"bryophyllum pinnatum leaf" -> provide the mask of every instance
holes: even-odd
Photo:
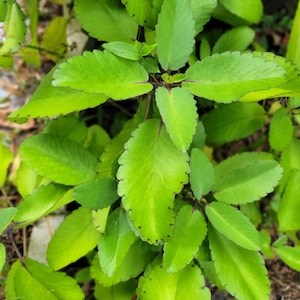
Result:
[[[51,117],[62,114],[64,115],[73,112],[95,107],[105,102],[108,97],[103,94],[88,94],[81,91],[77,91],[72,89],[55,87],[52,86],[52,81],[53,71],[57,68],[53,68],[44,78],[30,99],[28,103],[9,115],[9,120],[15,122],[21,123],[26,122],[28,118],[34,118]]]
[[[187,266],[183,269],[177,272],[172,273],[168,272],[157,260],[155,262],[148,266],[143,276],[139,279],[139,283],[137,291],[137,294],[140,299],[147,300],[179,300],[183,299],[196,300],[202,299],[207,300],[211,299],[211,297],[209,289],[205,287],[205,280],[198,266],[191,264]]]
[[[189,57],[192,52],[195,41],[194,39],[195,31],[194,29],[195,23],[192,16],[192,12],[190,0],[170,0],[164,2],[161,9],[161,12],[158,17],[158,22],[156,26],[157,56],[160,64],[164,70],[177,70],[185,65]]]
[[[233,169],[231,172],[227,172],[226,176],[216,177],[215,183],[213,187],[214,197],[219,201],[231,204],[244,204],[250,202],[256,201],[270,193],[280,181],[282,174],[282,169],[277,161],[271,160],[264,160],[260,161],[256,161],[251,164]]]
[[[8,207],[6,208],[1,208],[0,213],[0,235],[2,235],[3,231],[7,228],[13,219],[17,212],[17,208],[13,207]]]
[[[194,148],[191,153],[190,162],[191,171],[190,174],[190,182],[193,193],[198,200],[200,200],[202,196],[210,192],[214,182],[214,169],[212,164],[204,152],[196,148]]]
[[[125,58],[129,60],[139,60],[141,56],[140,55],[138,48],[136,48],[133,44],[119,41],[120,42],[116,42],[104,43],[102,46],[103,48],[109,51],[115,55],[120,57]]]
[[[238,100],[244,95],[251,91],[261,90],[280,85],[285,82],[285,75],[286,71],[275,61],[267,61],[264,57],[260,56],[255,57],[252,53],[229,52],[225,52],[220,54],[216,54],[207,57],[189,67],[186,73],[186,79],[181,85],[188,89],[191,93],[201,97],[219,102],[226,103]]]
[[[50,266],[55,270],[61,269],[62,268],[84,256],[96,246],[98,241],[98,233],[94,227],[93,223],[91,210],[86,208],[81,207],[73,212],[63,221],[55,232],[48,246],[47,253],[47,260]]]
[[[20,299],[25,298],[33,300],[38,300],[42,299],[49,300],[67,300],[69,299],[80,300],[84,298],[84,294],[79,286],[73,278],[68,276],[62,272],[55,272],[49,267],[43,264],[27,258],[26,261],[26,269],[19,260],[14,263],[7,277],[7,283],[5,289],[7,299]]]
[[[191,262],[193,258],[196,254],[207,233],[207,229],[206,222],[201,212],[189,205],[186,205],[181,208],[176,217],[174,231],[170,239],[166,242],[164,246],[163,265],[166,270],[173,273],[178,271],[182,269]]]
[[[119,269],[122,262],[129,250],[136,240],[136,235],[132,230],[127,220],[126,214],[124,210],[119,208],[114,211],[109,215],[106,226],[105,233],[99,236],[98,249],[99,262],[104,273],[108,276],[113,276],[117,269]]]
[[[170,89],[164,87],[160,87],[156,89],[156,102],[164,123],[169,134],[172,140],[179,150],[183,151],[183,152],[187,151],[192,141],[193,135],[195,134],[197,123],[197,109],[192,95],[186,90],[179,87]]]
[[[279,247],[274,247],[273,249],[275,252],[280,258],[286,264],[291,268],[299,272],[300,270],[300,247],[298,246],[293,247],[289,246],[281,246]]]
[[[158,119],[150,119],[140,125],[133,133],[131,138],[125,145],[125,151],[121,156],[119,160],[120,167],[117,174],[119,180],[118,189],[119,196],[123,197],[122,202],[124,207],[128,212],[130,219],[142,238],[150,243],[155,244],[159,243],[167,239],[172,232],[172,226],[174,223],[174,215],[173,208],[175,193],[179,193],[183,185],[188,179],[187,172],[189,172],[189,167],[187,162],[188,158],[187,154],[182,152],[174,145],[169,136],[164,125],[162,125]]]
[[[238,299],[253,300],[268,300],[270,292],[270,285],[263,259],[258,252],[247,250],[235,244],[226,238],[216,230],[209,226],[208,235],[210,248],[213,261],[214,261],[217,273],[222,284],[226,289],[227,291]]]
[[[208,218],[213,227],[225,236],[225,237],[241,247],[250,250],[255,250],[257,251],[261,249],[261,241],[260,236],[258,232],[254,226],[249,220],[242,212],[235,208],[231,206],[224,203],[216,202],[212,202],[206,206],[205,210]]]
[[[53,75],[54,80],[53,85],[60,87],[68,87],[77,90],[81,90],[87,93],[102,93],[116,100],[126,99],[144,94],[152,90],[153,86],[149,83],[147,83],[148,78],[148,74],[144,68],[137,62],[118,57],[108,51],[103,51],[95,50],[92,52],[84,52],[82,56],[78,56],[71,58],[66,62],[62,63],[55,71]]]
[[[6,259],[6,246],[5,248],[4,244],[0,243],[0,271],[1,273],[4,265],[5,265]]]
[[[106,42],[119,41],[130,42],[136,39],[138,29],[138,25],[128,14],[126,10],[122,5],[119,0],[74,0],[75,4],[74,8],[76,16],[82,26],[89,34],[91,36],[101,41],[108,41]]]
[[[221,104],[213,110],[204,116],[203,121],[207,137],[206,139],[207,143],[215,146],[219,146],[227,142],[235,141],[250,135],[262,127],[266,119],[266,115],[262,106],[257,103],[247,103],[235,102],[228,104]]]
[[[94,177],[97,160],[94,156],[81,145],[68,139],[62,137],[49,134],[39,134],[26,139],[20,147],[20,153],[22,160],[28,164],[39,174],[57,183],[68,185],[76,185],[88,181]]]

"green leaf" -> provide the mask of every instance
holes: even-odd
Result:
[[[177,70],[185,65],[193,49],[195,31],[194,29],[195,23],[192,16],[192,12],[190,0],[170,0],[164,2],[161,9],[161,12],[158,17],[158,22],[156,28],[157,50],[158,59],[161,65],[164,70]]]
[[[106,208],[92,211],[92,216],[94,227],[99,233],[104,233],[105,231],[106,226],[108,217],[110,211],[110,207],[106,207]]]
[[[195,132],[197,124],[197,109],[192,95],[186,90],[179,87],[168,90],[168,89],[164,87],[160,87],[156,89],[156,102],[164,123],[169,134],[172,140],[179,150],[183,151],[183,152],[187,151],[192,141],[193,136]]]
[[[94,296],[95,294],[96,299],[115,300],[131,300],[134,298],[136,287],[136,279],[131,279],[131,280],[114,285],[109,287],[105,287],[96,282]]]
[[[48,134],[39,134],[26,139],[20,147],[20,154],[22,159],[36,170],[41,175],[58,183],[69,185],[76,185],[88,181],[94,177],[95,168],[97,163],[97,159],[79,144],[70,140],[61,137]]]
[[[98,241],[98,234],[93,225],[91,210],[84,208],[79,208],[71,213],[61,224],[54,234],[48,246],[47,253],[47,260],[50,266],[55,270],[61,269],[62,268],[84,256],[96,246]]]
[[[20,46],[25,40],[26,28],[24,20],[25,19],[24,15],[22,11],[17,3],[7,4],[7,9],[6,16],[4,24],[5,32],[5,40],[0,50],[0,55],[5,54],[11,52],[16,52]]]
[[[202,122],[200,120],[198,123],[197,121],[196,133],[194,134],[192,142],[190,147],[191,149],[194,148],[203,149],[205,145],[206,140],[206,136],[205,129]]]
[[[172,210],[175,193],[179,193],[184,183],[187,183],[187,173],[189,169],[187,162],[187,155],[178,150],[172,142],[166,131],[165,127],[161,125],[159,120],[155,119],[150,119],[140,125],[138,129],[133,132],[132,137],[125,145],[125,151],[121,156],[119,160],[120,167],[117,174],[119,180],[118,191],[119,195],[123,197],[122,203],[135,227],[143,239],[153,244],[159,243],[167,239],[172,232],[172,224],[174,224],[174,213]]]
[[[12,163],[14,157],[12,153],[7,147],[3,145],[2,140],[2,134],[0,134],[0,187],[4,187],[3,186],[7,178],[7,173],[9,165]]]
[[[91,273],[92,277],[102,285],[105,286],[111,286],[117,284],[117,283],[126,281],[130,279],[138,276],[144,269],[153,259],[156,255],[152,248],[147,244],[138,239],[132,246],[122,261],[118,269],[117,268],[112,276],[107,276],[103,271],[100,265],[98,255],[96,255],[92,263],[91,269]]]
[[[277,110],[273,116],[272,117],[269,130],[269,138],[270,144],[273,149],[277,151],[281,151],[285,149],[292,140],[293,136],[293,124],[287,108],[282,107],[281,109]]]
[[[100,235],[99,240],[98,247],[98,251],[99,261],[102,269],[104,273],[108,276],[112,276],[120,266],[126,255],[136,240],[136,236],[129,226],[125,212],[121,209],[116,209],[108,218],[105,233]]]
[[[29,118],[35,118],[50,117],[63,114],[64,115],[73,112],[95,107],[105,102],[108,97],[103,94],[89,94],[67,88],[52,87],[52,79],[53,71],[57,68],[55,68],[46,75],[34,93],[29,102],[11,114],[9,116],[9,120],[13,122],[23,123]]]
[[[233,14],[249,22],[253,23],[257,23],[260,21],[263,14],[263,5],[261,0],[246,0],[242,1],[238,0],[220,0],[219,2],[229,11]]]
[[[216,270],[223,286],[225,287],[228,292],[238,299],[253,300],[253,299],[268,300],[270,292],[270,285],[263,259],[259,253],[244,249],[235,244],[224,237],[213,228],[209,227],[208,235],[212,257],[215,264]]]
[[[65,195],[68,190],[67,186],[58,185],[51,183],[50,184],[42,186],[35,190],[29,195],[25,196],[23,200],[18,207],[18,211],[14,219],[17,222],[22,222],[22,226],[28,224],[32,223],[35,221],[48,214],[58,201]],[[72,200],[70,198],[70,203]]]
[[[170,273],[165,270],[162,265],[157,263],[149,266],[142,277],[140,278],[137,293],[139,298],[145,300],[151,300],[155,299],[160,300],[179,300],[183,299],[196,300],[202,299],[205,300],[209,300],[211,295],[209,289],[205,287],[205,281],[200,269],[194,265],[189,265],[179,272],[174,273]]]
[[[190,263],[197,252],[207,233],[207,229],[206,222],[202,214],[199,210],[194,210],[192,206],[188,205],[184,205],[180,210],[176,217],[173,235],[171,237],[165,244],[164,246],[163,265],[166,270],[173,273],[178,271],[182,269]]]
[[[214,169],[212,164],[208,158],[201,150],[194,148],[191,153],[190,164],[191,171],[190,174],[190,182],[193,193],[198,200],[200,200],[202,196],[208,194],[213,186],[215,174],[214,176]]]
[[[4,22],[5,20],[6,15],[7,11],[7,1],[3,0],[0,0],[0,22]]]
[[[118,0],[75,0],[75,11],[76,17],[82,25],[83,29],[87,31],[89,35],[101,41],[109,41],[107,42],[120,41],[129,42],[136,39],[138,31],[138,25],[127,13],[127,12]]]
[[[4,245],[5,244],[0,243],[0,273],[2,273],[2,270],[5,264],[6,258],[6,249]]]
[[[293,20],[293,25],[289,39],[286,56],[286,58],[294,63],[299,69],[300,67],[300,4],[298,1],[298,5],[295,16]]]
[[[207,138],[207,143],[215,146],[219,146],[225,143],[241,139],[250,135],[262,127],[266,119],[265,111],[262,106],[257,103],[243,103],[238,102],[224,105],[220,105],[216,108],[204,116],[203,121]]]
[[[33,300],[38,300],[42,299],[49,300],[65,300],[69,299],[80,300],[84,298],[84,295],[81,289],[73,278],[66,276],[66,274],[61,272],[55,272],[49,267],[28,258],[26,260],[26,268],[21,265],[20,261],[16,261],[8,275],[6,289],[6,295],[8,299],[18,299],[27,298]]]
[[[109,206],[115,202],[118,198],[117,190],[117,186],[116,182],[112,179],[108,178],[96,178],[77,186],[74,188],[73,195],[76,201],[85,207],[93,209],[101,209]]]
[[[213,54],[217,53],[221,53],[227,51],[243,51],[247,49],[247,48],[252,42],[255,36],[255,31],[249,27],[247,26],[238,26],[240,27],[235,27],[227,31],[219,37],[214,46],[212,50]]]
[[[148,74],[144,68],[137,62],[131,61],[118,57],[107,51],[94,50],[93,52],[84,52],[83,56],[77,56],[69,59],[67,62],[60,64],[59,68],[55,71],[53,76],[54,78],[53,85],[61,87],[69,87],[76,90],[81,90],[88,93],[103,93],[116,100],[126,99],[147,93],[151,91],[153,87],[152,85],[146,82],[148,79]]]
[[[139,60],[140,58],[140,54],[138,49],[133,45],[129,43],[121,42],[111,42],[109,43],[105,43],[101,46],[105,49],[109,51],[115,55],[126,59],[133,60]]]
[[[263,161],[258,161],[254,162],[250,165],[234,169],[225,175],[227,176],[218,178],[216,177],[215,183],[213,189],[214,197],[219,201],[231,204],[243,204],[255,201],[265,196],[273,190],[281,178],[282,174],[282,169],[276,161],[270,160],[265,160]]]
[[[13,207],[8,207],[6,208],[2,208],[0,211],[0,235],[2,235],[2,234],[12,221],[17,212],[17,208]]]
[[[248,92],[266,89],[279,85],[285,82],[285,69],[279,66],[278,62],[272,61],[268,61],[263,57],[255,57],[252,53],[227,52],[220,54],[216,54],[207,57],[191,66],[186,72],[186,81],[182,82],[182,86],[188,89],[192,94],[212,100],[226,103],[238,100]]]
[[[46,57],[56,62],[57,61],[62,58],[67,51],[67,35],[66,31],[68,20],[64,17],[58,16],[60,17],[54,17],[49,24],[46,29],[42,37],[41,47],[46,50]]]
[[[300,270],[300,246],[293,247],[287,246],[282,246],[280,247],[274,247],[273,249],[283,262],[289,266],[291,268],[299,272]]]
[[[254,226],[244,214],[237,209],[229,205],[222,203],[217,202],[213,202],[208,204],[205,209],[207,217],[215,229],[224,235],[225,237],[241,247],[250,250],[255,250],[257,251],[261,249],[262,244],[259,233]]]
[[[300,204],[299,200],[300,194],[300,188],[299,184],[300,176],[300,169],[292,170],[287,180],[287,183],[284,191],[283,196],[280,202],[278,212],[278,216],[280,231],[299,230],[300,228],[300,220],[299,216]]]
[[[217,0],[200,0],[202,1],[194,0],[190,0],[193,18],[195,22],[195,36],[203,30],[203,26],[208,22],[211,16],[212,11],[213,11],[217,4]]]

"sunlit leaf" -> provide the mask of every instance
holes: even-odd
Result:
[[[298,246],[294,247],[288,246],[283,246],[279,247],[274,247],[273,249],[283,261],[286,264],[293,269],[299,272],[300,270],[300,247]]]
[[[0,236],[9,225],[13,219],[17,212],[18,211],[17,208],[13,207],[9,207],[5,208],[1,208],[0,213]]]
[[[61,224],[54,234],[49,244],[47,251],[47,260],[50,266],[55,270],[57,270],[77,260],[85,255],[97,245],[98,239],[98,234],[94,227],[92,217],[91,210],[84,208],[79,208],[71,213]]]
[[[168,135],[165,127],[161,125],[159,120],[155,119],[150,119],[139,126],[139,128],[133,132],[133,136],[125,145],[125,151],[119,159],[120,167],[117,174],[119,180],[118,191],[119,195],[123,197],[122,202],[124,207],[128,212],[130,218],[143,239],[155,244],[167,239],[172,231],[172,224],[174,224],[174,214],[172,210],[175,193],[180,192],[182,186],[187,180],[187,173],[189,169],[187,162],[187,155],[178,150]]]
[[[156,28],[157,52],[159,62],[164,70],[176,70],[184,66],[188,60],[189,56],[192,52],[193,48],[195,31],[194,29],[195,23],[192,16],[192,12],[190,0],[170,0],[164,2],[162,6],[161,13],[159,14],[158,21]]]
[[[55,71],[53,76],[54,78],[53,85],[61,87],[69,87],[76,90],[81,90],[88,93],[102,93],[116,100],[126,99],[144,94],[152,90],[152,85],[147,82],[148,78],[148,74],[144,68],[137,62],[120,58],[107,51],[94,50],[93,52],[84,52],[83,56],[77,56],[69,59],[67,62],[60,64],[59,68]]]
[[[140,59],[140,55],[139,51],[133,44],[122,42],[111,42],[109,43],[105,43],[101,46],[105,49],[109,51],[117,56],[131,60],[138,60]]]
[[[0,271],[1,273],[6,260],[6,249],[4,245],[5,244],[0,243]]]
[[[186,90],[178,87],[169,90],[163,87],[156,88],[156,102],[164,123],[169,134],[172,140],[177,147],[183,152],[187,151],[192,141],[193,136],[195,132],[197,124],[197,111],[196,107],[195,102],[192,95]]]
[[[12,153],[7,147],[3,145],[2,140],[2,134],[0,134],[0,187],[4,187],[3,186],[7,178],[7,173],[9,165],[12,163],[14,157]]]

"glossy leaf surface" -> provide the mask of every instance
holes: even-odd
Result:
[[[209,100],[226,103],[238,100],[244,95],[251,91],[261,90],[280,85],[285,82],[285,70],[274,61],[268,61],[262,57],[255,57],[249,53],[242,54],[238,52],[223,52],[225,53],[212,55],[205,58],[201,61],[195,63],[186,71],[186,81],[183,82],[182,86],[188,89],[191,93]]]
[[[160,87],[156,89],[156,102],[164,123],[169,134],[172,140],[179,150],[183,151],[183,152],[187,151],[192,141],[193,136],[195,132],[197,124],[197,111],[196,107],[195,102],[192,95],[186,90],[178,87],[169,90],[164,87]]]
[[[97,163],[97,159],[79,144],[70,140],[61,137],[48,134],[41,134],[30,137],[20,146],[20,154],[23,160],[31,166],[41,175],[57,183],[61,183],[67,185],[76,185],[92,179],[94,176],[95,168]]]
[[[227,239],[215,230],[209,227],[209,240],[212,257],[215,264],[216,270],[223,286],[226,286],[226,290],[235,297],[239,299],[251,300],[255,299],[268,300],[270,292],[270,285],[263,259],[260,254],[254,251],[247,250],[240,247]]]
[[[95,49],[93,52],[84,52],[83,56],[79,56],[71,58],[66,62],[61,64],[58,69],[54,72],[54,79],[53,83],[55,86],[68,87],[77,90],[81,90],[88,93],[102,93],[116,100],[120,100],[129,98],[144,94],[152,90],[152,85],[146,82],[148,79],[148,75],[144,68],[137,62],[131,61],[118,57],[107,51],[102,52]]]
[[[192,52],[194,41],[195,30],[194,29],[195,24],[192,15],[190,0],[171,0],[167,1],[164,1],[158,19],[156,30],[157,52],[159,62],[164,70],[176,70],[184,66]]]
[[[161,125],[159,120],[155,119],[150,119],[139,126],[139,128],[133,132],[133,136],[125,145],[125,151],[121,156],[119,160],[120,167],[117,174],[119,180],[118,191],[119,195],[123,197],[122,202],[124,207],[128,212],[131,220],[143,239],[155,244],[167,239],[172,231],[171,224],[174,224],[174,214],[172,210],[175,193],[179,193],[184,183],[187,182],[187,173],[189,169],[187,162],[187,155],[178,150],[168,135],[165,127]]]
[[[293,247],[287,246],[283,246],[279,247],[274,247],[273,249],[278,255],[283,262],[293,269],[299,272],[300,270],[300,247],[298,246]]]
[[[202,214],[199,210],[193,210],[193,207],[189,205],[184,205],[181,209],[177,214],[175,222],[174,231],[170,239],[166,242],[164,246],[163,265],[166,270],[173,273],[183,269],[187,265],[190,263],[197,252],[199,247],[206,236],[207,230],[206,222]]]

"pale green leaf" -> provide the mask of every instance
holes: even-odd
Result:
[[[22,266],[20,261],[16,261],[8,275],[6,289],[6,295],[8,299],[20,299],[27,298],[33,300],[66,300],[70,299],[79,300],[83,299],[84,295],[81,289],[73,278],[66,276],[66,274],[61,272],[55,272],[47,266],[27,258],[26,261],[26,268]]]
[[[272,148],[277,151],[281,151],[285,149],[292,140],[293,136],[293,125],[291,117],[287,108],[282,107],[281,109],[277,110],[273,116],[272,117],[269,130],[269,141]]]
[[[7,11],[7,1],[3,0],[0,0],[0,22],[4,22],[5,20],[6,15]]]
[[[266,115],[262,106],[257,103],[244,103],[237,102],[229,104],[220,105],[216,108],[204,116],[203,123],[207,137],[207,143],[215,146],[219,146],[225,143],[241,139],[250,135],[262,127],[266,119]]]
[[[67,88],[63,88],[53,87],[51,82],[54,69],[47,74],[31,97],[29,102],[11,114],[9,116],[9,120],[15,122],[23,123],[29,118],[34,118],[51,117],[62,114],[64,115],[73,112],[95,107],[105,102],[108,97],[103,94],[89,94]]]
[[[221,53],[227,51],[243,51],[247,49],[247,48],[252,42],[255,36],[255,31],[249,27],[247,26],[239,26],[231,29],[227,31],[222,35],[219,37],[214,46],[212,50],[212,53]]]
[[[158,22],[156,28],[157,52],[159,62],[164,70],[176,70],[184,66],[193,50],[195,30],[194,29],[195,23],[193,19],[190,0],[170,0],[164,2],[162,6],[161,12],[158,17]]]
[[[113,276],[117,269],[119,269],[122,262],[129,250],[136,240],[136,236],[131,229],[127,220],[126,213],[121,209],[116,209],[108,218],[105,233],[100,235],[98,245],[98,251],[99,261],[102,269],[104,273],[108,276]]]
[[[71,58],[66,62],[61,64],[55,71],[53,76],[54,78],[53,85],[61,87],[69,87],[76,90],[81,90],[88,93],[102,93],[116,100],[120,100],[130,98],[150,92],[153,87],[150,83],[147,83],[148,78],[148,74],[144,68],[137,62],[128,60],[118,57],[107,51],[94,50],[93,52],[84,52],[83,56],[78,56]]]
[[[108,287],[103,286],[96,282],[94,294],[95,298],[101,300],[101,299],[110,300],[131,300],[134,298],[136,287],[137,284],[136,279],[131,279],[131,280],[124,282]]]
[[[172,232],[172,228],[171,224],[174,224],[174,213],[172,210],[175,194],[180,192],[183,184],[187,182],[187,173],[189,169],[187,162],[187,155],[178,150],[168,135],[165,127],[161,125],[159,119],[150,119],[140,125],[138,129],[133,132],[132,137],[125,145],[125,151],[121,156],[119,160],[120,167],[117,174],[119,180],[118,191],[119,195],[123,197],[122,203],[135,227],[139,232],[142,238],[153,244],[159,243],[167,239]]]
[[[6,259],[6,249],[4,245],[5,244],[0,243],[0,273],[2,273],[2,270],[4,266]]]
[[[237,209],[231,206],[224,203],[212,202],[206,206],[205,210],[208,218],[210,222],[216,230],[223,234],[225,237],[241,247],[250,250],[255,250],[257,251],[261,249],[261,244],[262,244],[259,233],[254,226],[244,214]]]
[[[104,233],[105,231],[106,226],[108,217],[110,211],[110,207],[106,207],[106,208],[92,211],[92,217],[94,228],[100,233]]]
[[[274,247],[273,249],[284,263],[288,265],[291,268],[299,272],[300,270],[300,246],[293,247],[287,246],[282,246],[280,247]]]
[[[114,179],[106,178],[95,178],[80,185],[75,187],[73,193],[74,199],[83,206],[88,208],[95,209],[101,209],[109,206],[115,202],[118,198],[117,189],[117,185]]]
[[[194,148],[191,153],[190,162],[190,166],[191,170],[190,175],[190,182],[193,193],[198,200],[200,200],[202,196],[208,194],[213,186],[215,174],[214,176],[214,169],[212,164],[208,158],[200,149]]]
[[[267,89],[281,84],[285,82],[285,69],[280,66],[276,61],[267,61],[264,57],[260,56],[255,57],[252,53],[229,52],[225,52],[221,54],[216,54],[207,57],[191,66],[186,73],[187,79],[181,85],[188,89],[192,94],[212,100],[226,103],[238,100],[244,95],[251,91]]]
[[[284,190],[283,196],[281,200],[279,206],[278,213],[279,226],[281,231],[298,230],[300,229],[300,220],[299,215],[300,207],[300,203],[299,199],[300,195],[300,188],[299,184],[300,176],[300,170],[298,169],[290,172],[290,174],[287,180],[287,183]],[[299,156],[299,152],[297,155]]]
[[[183,300],[181,299],[197,300],[201,299],[205,300],[209,300],[211,295],[209,289],[205,287],[205,281],[200,269],[195,265],[188,265],[182,270],[175,273],[170,273],[158,263],[150,265],[146,270],[142,278],[140,278],[137,292],[139,299],[146,300]]]
[[[18,3],[8,4],[7,8],[6,17],[4,22],[5,34],[5,40],[3,44],[0,49],[0,55],[8,53],[17,51],[20,46],[25,40],[26,30],[26,26],[24,21],[25,17]]]
[[[211,16],[212,11],[213,11],[217,4],[217,0],[200,0],[202,1],[194,0],[190,0],[191,3],[192,15],[195,22],[195,35],[196,35],[203,30],[203,26],[208,22]]]
[[[270,285],[263,259],[258,252],[247,250],[240,247],[227,239],[214,229],[209,226],[209,240],[212,257],[220,280],[222,284],[228,292],[238,299],[253,300],[268,300],[270,292]]]
[[[118,41],[120,42],[116,42],[104,43],[102,46],[102,47],[117,56],[131,60],[139,60],[140,58],[140,54],[138,49],[133,45],[129,43]]]
[[[22,225],[30,224],[44,216],[49,213],[49,212],[61,198],[65,195],[68,190],[67,186],[58,185],[51,183],[50,184],[42,186],[35,190],[30,194],[25,196],[23,200],[18,207],[18,211],[14,219],[17,222],[22,222]]]
[[[170,239],[166,242],[164,246],[163,265],[166,270],[173,273],[178,271],[182,269],[191,262],[193,258],[196,254],[207,233],[207,229],[206,222],[202,214],[199,210],[194,210],[192,206],[186,205],[181,208],[176,217],[174,231]]]
[[[220,0],[219,2],[229,11],[233,14],[249,22],[254,23],[258,23],[260,20],[263,14],[263,5],[261,0],[242,0],[244,1],[236,0]]]
[[[275,186],[279,183],[282,175],[282,169],[276,161],[270,160],[255,161],[250,165],[235,169],[227,173],[225,177],[222,175],[218,178],[216,177],[215,183],[213,189],[214,197],[219,201],[231,204],[243,204],[261,199],[263,197],[274,190]]]
[[[179,87],[168,90],[168,89],[164,87],[160,87],[156,89],[156,102],[164,123],[169,134],[172,140],[179,150],[183,151],[183,152],[187,151],[192,141],[193,136],[195,132],[197,124],[197,117],[198,117],[196,105],[192,95],[186,90]]]
[[[299,69],[300,67],[300,3],[298,0],[298,5],[295,16],[293,20],[293,25],[289,39],[286,56],[286,58],[294,63]]]
[[[3,145],[2,140],[2,134],[0,134],[0,187],[4,187],[3,186],[7,178],[7,173],[9,165],[12,163],[14,157],[12,153],[7,147]]]
[[[48,134],[39,134],[26,139],[20,147],[20,154],[22,159],[41,175],[58,183],[61,183],[67,185],[76,185],[88,181],[94,177],[97,160],[93,155],[77,143],[61,137]]]
[[[89,34],[91,36],[101,41],[106,41],[110,42],[115,41],[120,41],[129,42],[136,39],[138,31],[138,25],[127,13],[125,9],[118,0],[76,0],[74,9],[75,9],[76,18],[78,19],[82,26]]]
[[[92,263],[91,269],[91,273],[92,277],[102,285],[105,286],[111,286],[117,284],[117,283],[126,281],[139,275],[145,268],[153,259],[157,254],[153,250],[151,246],[145,243],[138,239],[131,247],[122,261],[118,269],[117,268],[112,276],[107,276],[103,271],[100,265],[98,255],[96,255]]]
[[[12,221],[17,212],[17,208],[13,207],[8,207],[6,208],[1,208],[0,213],[0,235],[2,234]]]
[[[60,269],[84,256],[96,246],[98,241],[98,234],[93,225],[91,210],[84,208],[79,208],[71,213],[61,224],[54,234],[49,244],[47,251],[47,260],[50,266],[55,270]]]

